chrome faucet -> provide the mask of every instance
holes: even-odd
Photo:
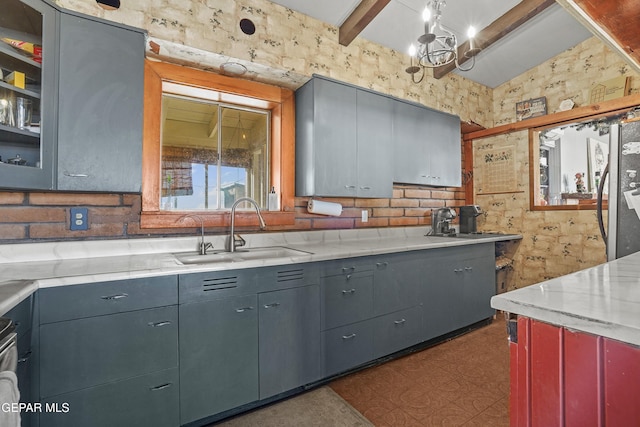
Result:
[[[241,237],[235,235],[235,213],[237,205],[243,202],[247,202],[252,203],[256,211],[259,221],[261,230],[265,229],[266,225],[260,211],[259,207],[257,203],[254,199],[247,197],[243,197],[236,200],[232,206],[231,211],[231,218],[230,233],[228,237],[227,244],[227,250],[230,252],[235,252],[237,247],[245,246],[246,241]]]
[[[201,216],[192,214],[181,216],[180,221],[183,221],[188,218],[197,219],[200,223],[201,231],[199,247],[198,251],[200,255],[206,255],[207,249],[213,249],[213,244],[209,242],[205,242],[204,227],[204,222]]]

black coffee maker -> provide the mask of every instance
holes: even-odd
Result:
[[[460,206],[460,233],[477,233],[477,224],[476,217],[482,214],[481,208],[477,205],[469,205],[465,206]]]

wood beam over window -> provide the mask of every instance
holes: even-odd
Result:
[[[556,3],[555,0],[523,0],[523,1],[476,34],[475,42],[475,46],[481,49],[485,49],[500,40],[537,15],[552,5]],[[436,79],[440,79],[456,68],[455,63],[453,62],[435,69],[434,68],[433,75]],[[469,42],[465,41],[458,49],[459,65],[469,60],[463,55],[469,48]]]
[[[360,3],[339,28],[339,43],[344,46],[348,46],[362,31],[382,10],[391,0],[362,0]]]

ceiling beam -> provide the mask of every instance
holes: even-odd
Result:
[[[344,46],[348,46],[380,12],[391,0],[361,0],[360,4],[355,9],[347,18],[339,28],[339,43]]]
[[[483,29],[479,31],[475,38],[475,46],[481,49],[485,49],[499,40],[503,38],[534,17],[552,5],[556,3],[555,0],[524,0]],[[434,69],[433,75],[436,79],[440,79],[456,68],[455,63],[453,62],[448,64]],[[458,49],[459,65],[470,59],[465,57],[464,54],[469,48],[469,42],[465,41]]]

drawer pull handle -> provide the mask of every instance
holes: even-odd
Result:
[[[342,338],[343,340],[347,340],[352,339],[356,337],[356,333],[353,333],[349,335],[343,335]]]
[[[237,314],[238,313],[242,313],[246,311],[252,310],[255,308],[251,306],[246,306],[248,307],[244,307],[236,309]]]
[[[473,269],[473,267],[465,267],[464,270],[468,271],[472,271]]]
[[[356,267],[354,266],[350,267],[343,267],[342,270],[343,273],[350,272],[351,272],[355,271]]]
[[[372,188],[369,186],[361,186],[360,189],[365,190],[369,190]]]
[[[161,385],[153,387],[150,388],[151,391],[157,391],[165,389],[171,386],[173,384],[171,383],[166,383]]]
[[[456,273],[462,272],[464,270],[462,269],[454,269],[453,271]]]
[[[342,290],[342,294],[344,295],[349,294],[354,294],[356,291],[356,289],[352,288],[353,289],[346,290]]]
[[[394,321],[394,324],[398,325],[403,324],[406,322],[406,319],[402,318],[404,319]]]
[[[150,322],[149,321],[148,326],[155,327],[160,327],[169,325],[173,322],[169,321],[161,321],[159,322]]]
[[[346,277],[346,280],[350,280],[352,276],[352,274],[348,274]]]
[[[388,262],[377,262],[376,265],[376,267],[384,267],[388,266]]]
[[[354,185],[345,185],[345,188],[348,189],[354,189],[357,187]]]
[[[267,309],[275,307],[280,306],[280,303],[276,302],[274,303],[266,304],[265,303],[264,308]]]
[[[121,294],[112,295],[108,296],[102,296],[101,299],[106,300],[116,300],[128,297],[129,295],[125,293],[121,293]]]
[[[27,362],[30,358],[32,354],[32,351],[28,351],[25,355],[17,360],[17,363],[23,363]]]
[[[88,174],[80,173],[74,173],[64,172],[64,175],[68,177],[77,178],[84,178],[88,177]]]

